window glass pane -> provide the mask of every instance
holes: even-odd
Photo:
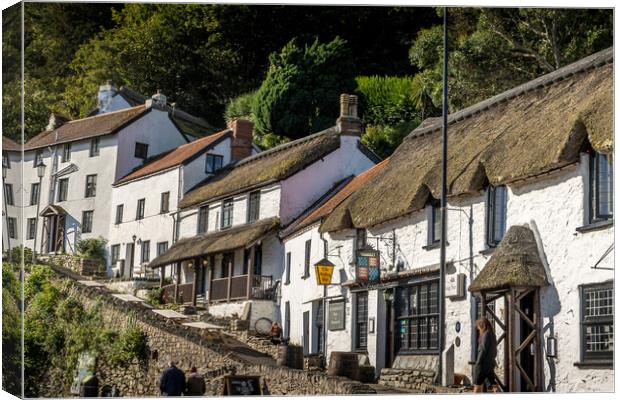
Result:
[[[410,319],[409,322],[409,348],[414,349],[420,348],[419,347],[419,336],[417,320],[415,319]]]
[[[596,325],[590,325],[586,327],[586,338],[585,336],[586,351],[591,352],[604,352],[613,351],[613,324],[598,324]]]
[[[408,342],[409,336],[409,320],[407,319],[400,319],[398,322],[398,335],[399,345],[400,349],[408,349],[409,347],[409,340]]]
[[[613,172],[611,164],[610,164],[607,156],[603,154],[597,154],[597,165],[598,197],[597,201],[598,215],[603,216],[609,216],[613,215]]]
[[[602,316],[613,316],[613,291],[612,287],[607,289],[593,289],[585,291],[585,317]]]
[[[503,237],[505,232],[506,224],[506,186],[499,186],[494,188],[494,205],[493,209],[494,213],[493,218],[494,222],[493,231],[493,238],[496,243],[500,241]]]
[[[432,231],[432,238],[433,242],[439,242],[441,238],[441,218],[440,205],[435,203],[432,207],[432,224],[433,222]]]
[[[429,309],[428,313],[437,313],[439,312],[438,307],[438,283],[431,283],[429,291]]]
[[[418,306],[418,287],[411,287],[410,289],[409,302],[409,315],[416,315],[419,313]]]
[[[427,318],[421,318],[417,321],[419,321],[419,348],[422,349],[427,349],[428,338],[427,334],[428,324]]]
[[[427,347],[434,349],[438,348],[438,321],[437,317],[430,317],[429,320],[429,327],[430,331],[429,342],[429,346]]]

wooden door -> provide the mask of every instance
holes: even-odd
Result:
[[[310,315],[309,311],[305,311],[303,314],[303,349],[304,355],[306,355],[310,353],[309,345],[310,327]]]

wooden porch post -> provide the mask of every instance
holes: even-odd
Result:
[[[509,300],[508,298],[509,306],[507,312],[507,328],[508,350],[509,352],[508,357],[508,361],[509,365],[508,372],[509,375],[507,384],[509,392],[515,392],[516,390],[515,373],[514,369],[515,363],[515,353],[514,349],[515,345],[514,341],[515,329],[515,315],[514,311],[515,307],[515,290],[511,286],[509,293]]]
[[[254,264],[255,250],[255,246],[253,245],[250,250],[250,252],[248,264],[248,270],[247,279],[248,277],[247,286],[247,299],[251,299],[252,297],[253,275],[254,277]]]
[[[198,274],[199,268],[203,268],[199,259],[194,259],[194,271],[192,289],[192,306],[196,307],[197,292],[197,288]]]
[[[174,292],[174,302],[177,303],[178,299],[178,288],[180,280],[181,266],[181,262],[177,262],[176,265],[176,278]]]
[[[164,265],[161,267],[160,278],[160,288],[164,286],[164,280],[166,269],[166,265]]]
[[[543,382],[542,377],[542,347],[540,330],[541,326],[540,311],[540,290],[536,287],[534,290],[533,313],[534,330],[536,331],[534,341],[535,345],[534,364],[534,385],[536,391],[542,391]]]
[[[205,271],[208,275],[208,280],[207,278],[208,284],[208,288],[207,295],[205,299],[206,303],[208,304],[210,303],[211,295],[212,284],[213,274],[213,266],[212,257],[209,257],[208,260],[206,271]]]
[[[510,378],[509,369],[510,369],[509,364],[510,363],[509,356],[509,346],[508,342],[510,339],[510,329],[509,312],[510,308],[509,298],[510,294],[506,293],[503,297],[504,297],[504,311],[505,329],[504,350],[504,384],[509,391]]]
[[[209,273],[209,296],[208,300],[210,304],[211,298],[213,286],[213,281],[215,273],[215,256],[211,255],[209,259],[209,266],[210,264]]]
[[[232,278],[232,271],[234,256],[234,252],[233,254],[233,260],[228,260],[228,284],[227,289],[228,287],[227,294],[227,301],[230,301],[231,294]]]

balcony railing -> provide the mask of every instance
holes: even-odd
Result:
[[[193,283],[187,283],[183,284],[173,284],[167,285],[162,287],[163,291],[163,295],[165,303],[191,303],[193,294]],[[177,295],[175,300],[175,290]]]
[[[273,280],[271,276],[264,276],[256,275],[252,276],[252,284],[250,290],[250,295],[248,295],[248,275],[240,275],[231,277],[212,279],[211,285],[210,301],[215,302],[248,299],[266,299],[271,300],[275,299],[273,284]]]

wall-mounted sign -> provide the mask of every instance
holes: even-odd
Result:
[[[465,293],[465,274],[461,273],[456,274],[452,274],[446,277],[445,293],[446,297],[453,298],[459,298],[464,297]]]
[[[356,280],[359,282],[376,282],[380,280],[380,252],[371,248],[367,248],[358,250],[356,256]]]
[[[317,281],[317,285],[330,285],[332,281],[333,272],[335,265],[325,258],[315,264],[315,269]]]
[[[331,331],[344,330],[345,328],[345,300],[336,300],[329,303],[328,329]]]

